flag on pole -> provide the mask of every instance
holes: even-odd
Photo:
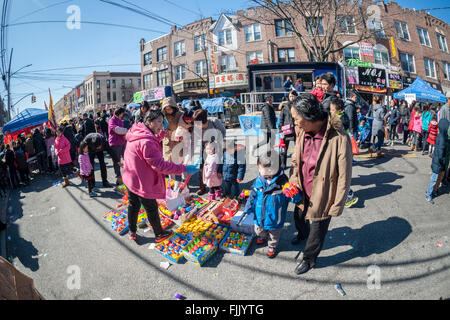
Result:
[[[57,129],[56,120],[54,109],[53,102],[50,89],[49,90],[50,97],[49,108],[49,112],[48,116],[49,122],[52,128],[55,130]]]
[[[48,111],[48,108],[45,101],[44,102],[45,110]]]

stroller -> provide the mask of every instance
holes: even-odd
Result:
[[[366,121],[363,127],[360,126],[362,125],[358,125],[358,128],[356,140],[360,142],[358,142],[358,147],[361,148],[369,148],[370,144],[370,139],[371,135],[373,118],[369,117],[362,116],[360,120],[360,121],[364,120]]]

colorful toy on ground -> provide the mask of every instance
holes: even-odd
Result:
[[[128,206],[129,202],[128,197],[128,191],[125,191],[125,194],[122,198],[123,202],[119,204],[117,204],[116,208],[117,206],[117,208],[121,207],[125,205]]]
[[[229,252],[235,254],[241,255],[245,255],[247,251],[250,246],[253,236],[252,235],[248,235],[244,233],[239,232],[231,231],[226,238],[222,243],[220,247],[223,251]]]
[[[211,227],[212,223],[210,222],[200,220],[193,216],[187,221],[180,226],[180,227],[175,230],[175,234],[176,233],[190,240],[194,237],[196,237],[202,234],[208,229]]]
[[[201,235],[194,237],[183,251],[183,254],[187,260],[201,266],[217,251],[218,246],[228,233],[228,227],[213,224]]]
[[[102,217],[106,220],[106,221],[111,222],[111,229],[117,232],[122,235],[128,232],[128,221],[127,214],[123,212],[118,212],[111,210]]]
[[[166,258],[175,263],[179,263],[183,258],[183,251],[182,247],[176,242],[182,240],[177,235],[173,235],[172,237],[160,243],[155,246],[155,250]]]
[[[297,186],[288,182],[283,187],[283,192],[286,196],[290,198],[294,198],[298,193],[299,192]]]

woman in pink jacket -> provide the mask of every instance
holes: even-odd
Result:
[[[67,138],[63,135],[64,129],[63,127],[59,127],[56,131],[57,136],[55,140],[55,154],[58,159],[58,164],[60,171],[60,173],[64,181],[63,188],[67,187],[69,184],[68,174],[72,173],[72,160],[70,155],[70,151],[71,145]]]
[[[413,140],[411,146],[411,150],[418,151],[419,144],[420,140],[420,136],[422,135],[422,114],[419,106],[415,106],[414,109],[414,117],[412,118],[413,124]]]
[[[129,208],[128,209],[128,223],[130,231],[129,237],[133,240],[137,240],[137,218],[142,204],[146,210],[149,223],[150,223],[155,234],[155,242],[159,243],[171,236],[171,232],[163,231],[161,226],[156,199],[165,199],[165,175],[180,175],[184,172],[192,174],[199,170],[194,166],[187,166],[164,161],[162,153],[161,143],[167,131],[163,131],[164,116],[160,110],[150,110],[145,114],[143,123],[136,123],[128,132],[126,136],[127,143],[124,156],[124,166],[122,174],[123,181],[128,191]]]

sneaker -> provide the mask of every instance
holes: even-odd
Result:
[[[101,191],[99,189],[95,187],[95,189],[94,187],[92,191],[96,193],[99,193]]]
[[[355,197],[351,200],[346,202],[345,205],[346,208],[350,208],[351,207],[358,202],[359,198],[357,197]]]
[[[263,245],[265,242],[265,240],[261,237],[258,236],[256,241],[257,245]]]
[[[426,199],[429,203],[434,204],[435,204],[434,199],[433,201],[432,197],[428,196],[426,196]]]
[[[271,259],[275,258],[276,254],[276,252],[275,248],[269,248],[266,254],[269,259]]]
[[[159,243],[167,239],[171,236],[172,236],[172,232],[170,231],[163,231],[160,235],[155,237],[155,242],[158,243]]]
[[[89,197],[93,198],[94,197],[98,197],[98,194],[97,193],[93,191],[94,192],[89,193]]]

